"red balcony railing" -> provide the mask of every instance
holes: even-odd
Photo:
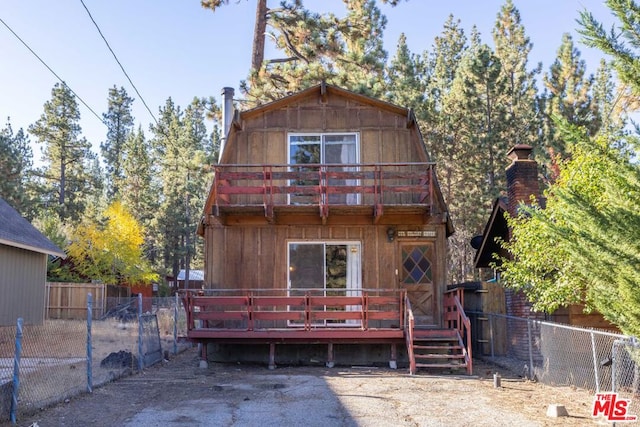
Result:
[[[213,215],[219,215],[221,207],[264,206],[267,217],[273,214],[273,207],[286,206],[319,206],[321,214],[326,215],[330,206],[374,206],[378,215],[382,212],[383,206],[413,206],[432,207],[434,203],[434,192],[435,172],[433,163],[386,163],[382,164],[310,164],[288,165],[246,165],[232,164],[216,165],[213,187],[212,199]]]

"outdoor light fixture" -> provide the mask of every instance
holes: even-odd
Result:
[[[388,242],[393,242],[395,237],[396,231],[394,228],[390,227],[387,230],[387,234]]]

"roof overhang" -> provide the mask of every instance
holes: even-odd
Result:
[[[476,253],[474,260],[474,264],[475,268],[490,268],[492,262],[497,262],[495,254],[504,255],[504,250],[496,241],[496,237],[504,240],[508,240],[509,234],[507,221],[505,217],[505,213],[508,209],[506,199],[502,198],[498,198],[494,203],[490,218],[486,225],[482,235],[482,242]]]
[[[63,252],[56,251],[52,250],[48,250],[38,247],[28,245],[8,240],[4,239],[0,239],[0,244],[3,245],[9,246],[43,254],[56,256],[60,257],[64,259],[67,255]]]

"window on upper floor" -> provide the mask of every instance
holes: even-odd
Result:
[[[288,137],[288,164],[297,166],[291,168],[303,172],[311,172],[307,178],[291,183],[303,187],[317,185],[318,181],[312,173],[318,171],[318,166],[310,166],[320,164],[325,165],[326,171],[331,172],[351,171],[356,170],[359,162],[359,135],[355,133],[328,133],[324,134],[316,133],[290,133]],[[359,204],[359,198],[357,194],[330,194],[328,202],[332,204]],[[291,194],[290,203],[297,204],[315,203],[314,194]],[[331,178],[327,184],[334,187],[343,186],[352,186],[357,185],[357,180]]]

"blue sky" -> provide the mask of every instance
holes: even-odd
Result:
[[[228,86],[238,89],[240,80],[245,78],[249,68],[256,0],[235,0],[215,13],[202,9],[198,0],[83,0],[154,115],[170,95],[178,105],[185,107],[194,96],[214,96],[220,101],[221,87]],[[106,109],[107,90],[114,85],[123,86],[134,99],[133,115],[149,136],[148,127],[153,120],[113,58],[79,0],[1,0],[0,17],[19,36],[100,116]],[[491,31],[503,0],[409,0],[396,7],[380,6],[389,20],[383,41],[390,58],[394,55],[399,35],[403,32],[407,35],[409,47],[415,53],[431,50],[434,38],[439,35],[449,14],[460,20],[468,35],[473,25],[477,26],[484,42],[491,44]],[[27,127],[38,119],[57,79],[0,22],[0,128],[9,116],[14,130]],[[610,12],[600,0],[513,0],[520,13],[527,33],[534,45],[530,60],[532,66],[541,61],[546,72],[554,58],[564,32],[572,33],[591,74],[597,69],[600,53],[581,44],[576,32],[578,11],[586,8],[606,23],[613,23]],[[83,135],[93,143],[96,153],[106,134],[106,128],[87,108],[81,105]],[[305,0],[305,6],[316,11],[343,11],[342,0]],[[39,147],[33,152],[36,162],[40,157]],[[280,0],[269,0],[269,6],[276,7]]]

